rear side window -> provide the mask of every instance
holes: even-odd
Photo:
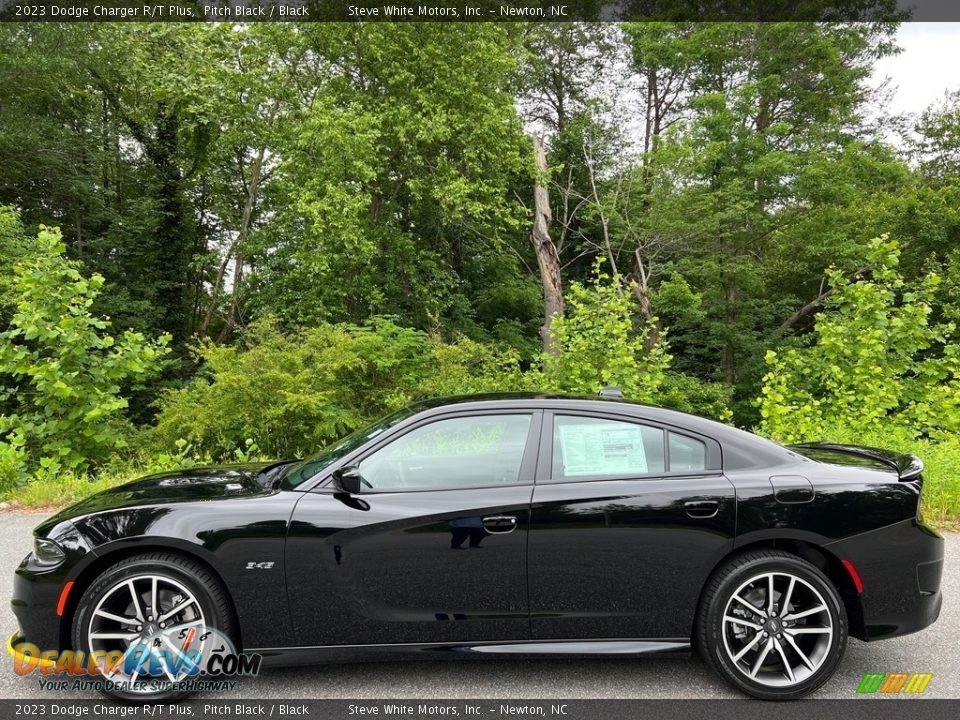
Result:
[[[701,471],[706,470],[706,445],[701,441],[669,431],[669,448],[670,472]]]
[[[556,480],[601,476],[630,477],[663,473],[665,468],[664,433],[662,429],[636,423],[588,417],[557,415],[554,419],[552,478]]]

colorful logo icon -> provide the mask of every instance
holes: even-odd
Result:
[[[257,675],[263,658],[257,654],[238,653],[228,637],[213,628],[195,629],[185,628],[174,642],[159,631],[149,629],[146,638],[129,644],[126,648],[95,652],[43,650],[28,642],[8,640],[8,648],[14,660],[14,670],[18,675],[39,674],[44,689],[80,689],[64,682],[50,683],[43,680],[52,676],[85,678],[87,683],[107,683],[110,689],[141,693],[159,692],[171,689],[193,690],[202,688],[199,680]]]
[[[860,694],[920,694],[925,691],[933,677],[933,673],[917,673],[896,672],[892,673],[866,673],[855,691]]]

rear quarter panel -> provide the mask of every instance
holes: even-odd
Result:
[[[830,466],[810,461],[789,466],[726,473],[737,488],[738,502],[737,547],[762,540],[782,538],[789,536],[821,545],[915,517],[919,491],[914,483],[900,483],[893,473],[873,469]],[[783,502],[775,498],[770,478],[775,475],[793,475],[807,478],[813,487],[813,498],[807,502]]]

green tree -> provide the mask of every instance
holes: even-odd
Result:
[[[869,279],[855,281],[836,269],[827,273],[832,292],[824,301],[824,309],[817,316],[811,345],[766,354],[768,369],[758,403],[762,419],[759,431],[781,441],[819,440],[849,441],[882,434],[910,438],[960,432],[960,347],[948,341],[953,325],[931,322],[931,307],[941,278],[933,273],[909,286],[898,271],[901,248],[894,240],[883,238],[872,241],[868,258]]]
[[[209,190],[200,183],[221,124],[232,116],[226,109],[245,106],[222,101],[217,70],[223,31],[215,28],[116,24],[92,25],[81,32],[67,25],[21,23],[0,27],[0,39],[10,51],[0,58],[0,81],[5,89],[0,115],[0,203],[16,204],[29,228],[44,224],[61,226],[70,256],[104,276],[107,290],[97,299],[98,310],[146,333],[168,332],[180,344],[193,330],[201,276],[193,260],[205,252],[209,229],[203,221],[213,215]]]
[[[663,337],[651,347],[645,342],[653,321],[637,322],[635,303],[620,276],[609,277],[597,266],[594,283],[589,286],[579,283],[572,283],[567,298],[568,314],[554,322],[555,354],[544,356],[543,385],[548,390],[595,396],[605,386],[619,386],[629,400],[640,402],[657,402],[671,359]]]
[[[696,372],[705,379],[716,379],[738,387],[740,398],[751,397],[763,371],[758,361],[765,346],[777,341],[777,330],[796,300],[786,295],[765,259],[783,255],[794,258],[810,237],[789,236],[786,231],[816,204],[834,179],[823,171],[823,164],[855,147],[872,61],[890,51],[890,26],[799,23],[718,23],[674,26],[673,30],[643,25],[628,28],[636,64],[667,87],[656,65],[665,62],[671,75],[677,75],[674,104],[662,111],[663,121],[674,124],[650,143],[645,165],[650,175],[641,236],[655,237],[661,251],[660,276],[679,272],[701,293],[705,315],[698,326],[673,330],[701,340],[706,361]],[[662,60],[655,41],[666,33],[678,54]],[[805,279],[819,276],[818,268],[793,264],[794,274]],[[740,421],[750,420],[750,406],[740,405]]]
[[[123,411],[128,404],[123,392],[158,372],[168,338],[153,342],[130,330],[117,337],[110,334],[110,320],[95,315],[90,311],[105,282],[101,276],[83,277],[78,263],[65,259],[65,248],[59,230],[41,228],[28,253],[13,266],[12,292],[2,313],[10,319],[0,335],[0,443],[9,457],[11,447],[26,454],[32,467],[83,469],[104,461],[125,441]]]
[[[528,302],[512,303],[525,279],[521,262],[509,245],[529,223],[511,191],[514,180],[528,173],[528,153],[514,107],[511,79],[515,64],[515,42],[505,28],[490,24],[468,24],[451,33],[443,24],[373,23],[346,27],[317,25],[301,28],[294,37],[311,60],[297,68],[293,81],[313,89],[310,99],[293,119],[277,175],[278,190],[293,200],[279,213],[261,254],[251,260],[257,267],[252,283],[256,312],[276,314],[289,324],[308,325],[323,321],[358,321],[375,314],[395,314],[414,327],[480,336],[497,334],[498,328],[480,325],[475,309],[477,299],[500,304],[498,287],[490,279],[506,280],[504,304],[518,314],[507,319],[529,331],[535,327]]]
[[[920,115],[915,127],[916,135],[913,139],[912,151],[921,164],[921,170],[925,176],[938,183],[956,183],[960,174],[960,90],[945,95],[941,101],[925,109]]]

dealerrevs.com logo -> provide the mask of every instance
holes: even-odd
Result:
[[[922,694],[925,690],[933,677],[932,673],[917,673],[896,672],[892,673],[871,673],[865,674],[856,691],[860,694]]]
[[[146,637],[125,647],[96,652],[43,650],[26,641],[14,645],[14,671],[19,675],[38,675],[40,689],[50,691],[102,688],[129,693],[155,694],[172,691],[187,692],[234,689],[237,677],[258,675],[262,659],[259,654],[237,653],[230,640],[220,632],[206,627],[202,632],[190,630],[175,641],[158,633],[156,637]]]

